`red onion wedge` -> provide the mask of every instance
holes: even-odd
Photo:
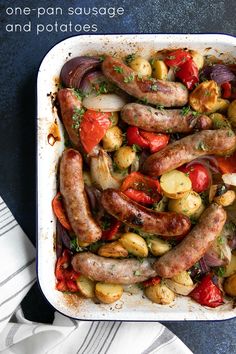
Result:
[[[221,64],[217,64],[213,65],[205,66],[202,70],[200,76],[203,79],[208,79],[213,80],[218,84],[220,85],[224,83],[232,81],[236,79],[236,77],[233,72],[232,72],[228,66]]]

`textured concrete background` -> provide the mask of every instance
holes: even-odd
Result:
[[[38,68],[42,59],[49,49],[59,41],[77,33],[45,33],[38,36],[34,32],[28,33],[7,33],[5,27],[9,22],[23,24],[31,20],[33,27],[38,23],[46,24],[52,23],[56,20],[61,23],[65,23],[71,20],[73,24],[97,23],[99,33],[210,33],[218,32],[236,35],[235,18],[235,0],[216,1],[192,0],[177,1],[165,0],[148,0],[144,1],[134,0],[89,0],[67,1],[55,0],[54,2],[42,0],[37,1],[15,0],[14,7],[38,7],[61,6],[64,10],[69,6],[77,7],[89,6],[124,7],[126,13],[122,16],[113,18],[103,17],[59,16],[55,19],[50,16],[45,16],[37,19],[35,15],[11,17],[5,14],[6,7],[13,6],[13,1],[0,0],[0,44],[1,48],[0,67],[1,78],[0,99],[0,168],[0,194],[5,200],[13,212],[18,221],[35,244],[35,140],[36,80]],[[236,319],[222,322],[165,322],[165,325],[180,337],[194,353],[205,354],[229,354],[236,353]],[[42,297],[36,284],[24,302],[24,307],[30,319],[37,321],[50,321],[52,317],[52,309]]]

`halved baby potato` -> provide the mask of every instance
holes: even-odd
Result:
[[[148,60],[139,56],[138,56],[132,60],[129,64],[130,67],[140,75],[143,76],[151,76],[152,72],[152,69],[150,64]]]
[[[129,232],[127,233],[125,233],[120,237],[118,242],[120,242],[123,247],[130,253],[138,257],[147,257],[148,255],[148,248],[146,243],[144,239],[139,235],[135,233]]]
[[[177,283],[184,285],[189,286],[193,285],[193,283],[192,279],[187,271],[183,271],[177,274],[173,277],[170,279]]]
[[[122,286],[118,284],[114,284],[98,282],[95,287],[95,294],[97,298],[97,299],[106,304],[110,304],[120,299],[123,293],[123,288]]]
[[[202,69],[202,68],[204,65],[204,59],[203,55],[199,52],[194,50],[190,50],[190,55],[191,53],[192,58],[198,69],[198,70]]]
[[[235,192],[232,190],[228,190],[223,194],[219,196],[213,198],[216,203],[225,207],[230,205],[233,204],[234,200],[235,200],[236,196]]]
[[[226,270],[224,274],[224,277],[228,277],[234,274],[235,272],[236,274],[236,254],[234,254],[232,253],[231,259],[229,264],[225,267],[225,271]]]
[[[123,258],[128,256],[128,251],[124,248],[120,242],[116,241],[115,242],[109,243],[107,243],[101,246],[98,251],[98,255],[103,257],[118,258]]]
[[[151,253],[155,256],[160,256],[164,254],[169,251],[172,247],[171,247],[170,243],[165,240],[163,240],[157,237],[153,236],[148,239],[148,246],[150,250]]]
[[[150,300],[155,303],[160,304],[166,305],[171,303],[174,301],[175,297],[175,293],[164,284],[160,283],[157,284],[152,286],[147,287],[145,290],[145,294],[148,298]]]
[[[107,130],[102,140],[103,144],[103,148],[107,151],[111,151],[110,152],[117,150],[121,147],[123,142],[123,138],[121,129],[117,126],[113,126]]]
[[[190,178],[184,173],[180,171],[176,170],[171,171],[163,174],[160,179],[160,185],[164,195],[172,199],[178,199],[183,197],[185,193],[191,190],[192,186],[192,184]]]
[[[95,282],[88,278],[83,275],[81,275],[77,278],[76,283],[78,288],[82,295],[87,298],[91,298],[95,297]]]
[[[163,60],[156,60],[158,59],[154,60],[152,64],[153,72],[153,77],[157,79],[163,80],[167,80],[168,71],[168,67],[167,66]]]
[[[194,215],[197,210],[199,209],[202,204],[202,200],[199,194],[193,191],[189,191],[191,192],[186,192],[182,198],[178,199],[170,199],[168,205],[168,209],[171,211],[178,212],[176,213],[181,213],[190,217],[190,216]]]
[[[225,280],[224,285],[224,289],[227,294],[233,297],[235,297],[236,295],[236,274],[234,274],[232,275]]]
[[[181,284],[176,282],[171,279],[165,279],[164,282],[167,287],[175,293],[177,294],[186,296],[190,294],[191,291],[193,290],[195,286],[193,285],[189,285]]]

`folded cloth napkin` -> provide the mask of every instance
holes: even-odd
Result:
[[[0,353],[8,354],[12,353],[23,354],[56,354],[60,352],[64,354],[147,354],[151,353],[166,354],[188,354],[192,353],[182,341],[160,323],[108,321],[77,321],[56,312],[53,324],[41,324],[30,321],[25,318],[21,308],[20,303],[36,279],[35,270],[35,252],[34,248],[0,196],[0,321]]]

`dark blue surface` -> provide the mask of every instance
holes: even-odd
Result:
[[[35,15],[11,17],[5,15],[5,9],[13,5],[13,1],[6,1],[0,0],[0,41],[1,49],[0,70],[1,74],[0,109],[0,152],[0,193],[31,240],[35,243],[35,162],[35,122],[36,90],[35,86],[38,67],[43,57],[51,47],[61,40],[77,33],[73,32],[64,33],[60,32],[44,33],[37,36],[33,30],[29,33],[7,33],[4,28],[8,22],[24,24],[31,20],[33,29],[37,22],[44,24],[52,23],[56,20],[60,23],[66,23],[71,20],[73,24],[97,23],[98,33],[167,33],[182,33],[221,32],[236,35],[235,18],[235,0],[215,1],[192,0],[178,1],[165,0],[155,1],[115,0],[111,1],[99,0],[90,1],[86,0],[74,1],[23,1],[14,1],[14,7],[41,7],[60,6],[65,10],[68,6],[79,7],[89,6],[124,7],[125,15],[112,18],[101,16],[96,17],[80,16],[69,17],[64,15],[56,18],[48,15],[37,19]],[[166,326],[179,336],[194,353],[205,354],[231,354],[236,353],[236,319],[220,322],[165,322]],[[52,319],[52,310],[42,297],[36,285],[24,301],[24,307],[27,316],[33,320],[46,322]]]

